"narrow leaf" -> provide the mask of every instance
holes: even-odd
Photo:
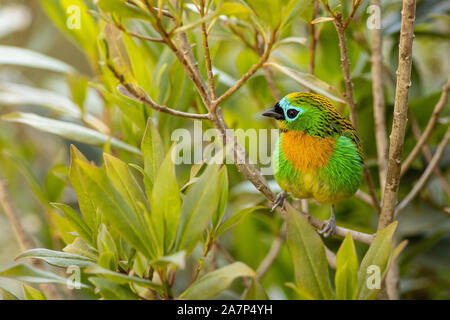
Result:
[[[292,208],[288,206],[288,222],[287,243],[294,265],[295,277],[299,287],[303,289],[315,299],[334,299],[334,295],[332,291],[329,276],[328,264],[326,258],[324,247],[321,238],[313,228],[306,220],[303,216],[298,213]]]
[[[255,273],[252,269],[243,263],[239,262],[234,263],[209,273],[205,275],[195,282],[181,294],[180,299],[197,300],[212,299],[230,286],[234,279],[241,277],[254,277]]]

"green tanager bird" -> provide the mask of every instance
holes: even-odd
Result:
[[[284,206],[284,202],[288,192],[295,198],[304,199],[313,198],[319,202],[331,205],[331,216],[320,231],[325,237],[335,234],[336,226],[334,204],[353,195],[359,188],[363,172],[363,160],[361,144],[356,131],[348,120],[339,113],[329,99],[317,94],[302,92],[296,92],[287,95],[275,104],[274,108],[263,113],[264,116],[271,117],[277,120],[281,131],[277,144],[273,153],[273,163],[274,177],[283,191],[276,198],[273,209],[280,205]]]

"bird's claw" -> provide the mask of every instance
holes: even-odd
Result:
[[[336,232],[336,222],[334,218],[335,217],[333,217],[328,220],[326,220],[321,230],[317,231],[320,233],[318,234],[323,234],[324,237],[328,237],[334,235]]]
[[[285,202],[287,197],[287,193],[283,191],[276,196],[276,197],[274,201],[273,208],[272,206],[271,211],[274,211],[277,207],[281,206],[282,210],[283,209],[285,208]]]

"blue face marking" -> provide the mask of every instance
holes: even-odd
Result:
[[[290,105],[290,104],[285,97],[284,98],[280,100],[279,104],[283,111],[285,119],[290,122],[296,120],[300,114],[304,112],[305,110],[299,107],[295,107]]]

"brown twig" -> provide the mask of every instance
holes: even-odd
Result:
[[[316,47],[317,42],[319,33],[315,31],[315,24],[309,23],[308,22],[308,27],[310,39],[309,56],[309,72],[310,74],[314,74],[315,67]],[[320,1],[316,0],[314,4],[314,7],[312,19],[313,21],[317,16],[319,8],[319,2]],[[307,90],[310,91],[310,89]]]
[[[13,204],[6,186],[6,182],[0,177],[0,206],[3,210],[6,216],[12,227],[15,236],[20,246],[22,251],[29,250],[35,248],[35,244],[31,237],[26,231],[23,226],[20,220],[17,210]],[[62,299],[56,288],[54,284],[48,283],[41,283],[39,286],[44,293],[47,298],[54,300],[58,300]],[[40,262],[35,260],[30,263],[36,267],[40,266]]]
[[[444,175],[437,165],[433,171],[436,176],[439,180],[444,190],[450,198],[450,186],[447,181]],[[420,139],[421,135],[420,129],[416,119],[415,119],[414,115],[410,112],[409,117],[413,134],[415,138],[417,141]],[[430,163],[432,159],[432,154],[430,148],[427,144],[424,144],[422,148],[422,152],[426,159],[428,163]]]
[[[235,84],[224,93],[220,97],[213,101],[213,106],[217,106],[237,90],[243,85],[244,85],[249,78],[269,59],[270,53],[275,42],[277,38],[278,32],[278,27],[272,33],[268,44],[263,54],[260,58],[258,62],[251,67],[249,71],[242,76]]]
[[[407,117],[409,89],[411,85],[412,46],[413,45],[415,13],[416,4],[415,0],[404,0],[403,2],[399,50],[399,63],[397,71],[397,81],[395,97],[394,115],[390,139],[389,158],[387,173],[386,184],[384,191],[383,203],[378,225],[378,230],[381,230],[393,222],[400,179],[401,164]]]
[[[427,141],[432,133],[438,121],[441,112],[447,103],[448,97],[448,93],[450,89],[450,76],[442,89],[442,93],[439,100],[436,104],[430,119],[425,129],[417,143],[406,159],[402,165],[400,176],[403,176],[419,153],[423,146]]]
[[[142,89],[136,90],[134,86],[127,82],[125,78],[115,67],[112,63],[108,63],[107,65],[116,78],[121,84],[117,88],[120,93],[149,107],[157,111],[181,117],[197,119],[209,119],[209,114],[203,114],[189,113],[180,111],[156,104]]]
[[[281,250],[286,234],[287,224],[288,223],[284,222],[279,233],[274,240],[267,254],[258,267],[256,273],[255,279],[259,281],[262,278],[272,265],[278,256]]]
[[[345,27],[342,21],[342,15],[339,13],[337,13],[333,22],[338,36],[340,53],[341,61],[341,68],[343,73],[346,90],[344,95],[349,106],[350,110],[350,119],[353,126],[358,131],[357,112],[357,107],[356,103],[354,99],[353,88],[354,86],[351,78],[350,67],[350,62],[348,57],[347,46],[345,36]]]
[[[373,102],[375,129],[375,134],[377,150],[378,167],[379,175],[380,189],[384,191],[384,184],[385,186],[388,157],[388,142],[385,115],[385,104],[383,90],[383,69],[382,46],[382,39],[381,30],[377,28],[373,28],[372,32],[372,42],[371,58],[372,80]],[[380,0],[372,0],[371,4],[381,8]]]
[[[431,174],[435,168],[441,158],[448,143],[450,139],[450,126],[449,126],[443,139],[440,143],[436,151],[427,167],[408,195],[404,198],[396,208],[396,216],[403,209],[415,198],[418,193],[423,187]]]
[[[205,23],[202,23],[202,35],[204,52],[206,65],[207,73],[209,84],[210,91],[212,100],[215,100],[216,98],[214,79],[214,74],[213,76],[211,57],[209,48],[208,37],[207,31]],[[207,12],[206,11],[205,4],[204,0],[200,0],[200,9],[201,17],[205,16]]]

